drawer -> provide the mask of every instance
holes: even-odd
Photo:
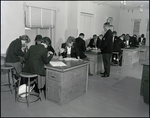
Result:
[[[60,72],[56,72],[51,70],[47,70],[48,72],[47,79],[51,80],[60,81],[61,77],[62,77]]]

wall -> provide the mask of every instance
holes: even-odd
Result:
[[[120,12],[120,23],[119,32],[120,30],[119,34],[123,34],[123,33],[127,34],[127,33],[131,35],[133,35],[133,28],[131,19],[141,19],[140,30],[140,34],[143,34],[141,33],[145,34],[146,37],[146,19],[149,19],[149,9],[143,9],[145,10],[141,13],[138,8],[137,10],[136,10],[134,10],[133,13],[130,11],[129,12],[126,10],[123,11],[122,9]]]
[[[80,34],[80,25],[83,25],[81,24],[80,23],[80,13],[82,12],[94,14],[94,26],[93,30],[94,29],[92,33],[95,34],[99,35],[100,34],[104,32],[103,25],[106,21],[107,17],[113,17],[114,19],[113,23],[114,27],[114,30],[118,31],[119,29],[120,13],[120,11],[116,9],[103,5],[99,5],[92,2],[94,1],[79,1],[78,4],[79,4],[78,7],[78,25],[77,23],[79,32]]]
[[[8,1],[1,1],[1,54],[5,53],[7,48],[12,40],[13,40],[19,37],[19,36],[24,34],[25,32],[24,28],[23,9],[23,2],[19,1],[16,2],[12,1],[14,2]]]

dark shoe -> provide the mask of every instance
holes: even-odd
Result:
[[[109,75],[103,74],[105,75],[101,76],[102,77],[109,77]]]
[[[92,76],[94,75],[90,73],[87,75]]]

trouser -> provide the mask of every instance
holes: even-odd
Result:
[[[104,73],[109,76],[110,74],[110,64],[111,54],[102,54],[104,67]]]

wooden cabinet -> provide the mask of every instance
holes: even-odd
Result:
[[[144,95],[144,82],[145,80],[149,80],[149,61],[147,61],[147,62],[143,64],[143,66],[142,77],[141,82],[140,95]]]
[[[133,64],[139,61],[139,49],[137,48],[135,49],[123,49],[123,54],[122,65],[125,66],[132,67]]]
[[[67,68],[68,69],[58,68],[56,69],[58,70],[54,70],[54,68],[49,68],[52,66],[46,66],[46,97],[47,99],[52,101],[60,105],[62,105],[85,93],[87,89],[88,69],[88,62],[85,63],[87,63],[86,65],[82,65],[83,62],[79,62],[81,63],[79,66]],[[67,65],[70,66],[73,64],[66,62]],[[78,62],[73,62],[76,63],[80,63]]]
[[[100,73],[103,69],[103,65],[102,54],[93,52],[87,52],[85,53],[88,58],[90,61],[90,73],[95,75],[96,74]]]

